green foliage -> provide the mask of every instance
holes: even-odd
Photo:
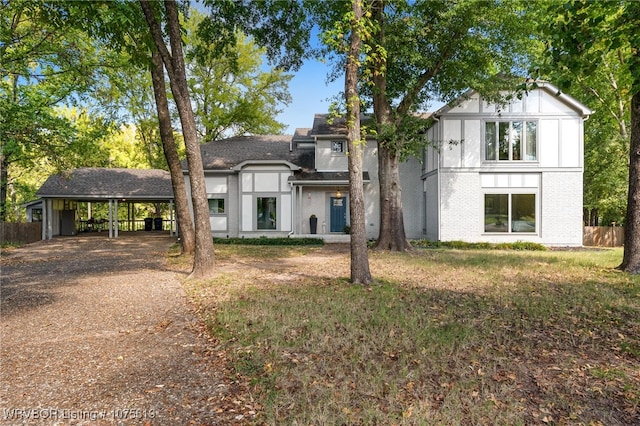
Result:
[[[411,245],[417,248],[442,248],[468,250],[515,250],[538,251],[547,251],[546,247],[538,243],[519,241],[512,243],[492,243],[482,242],[472,243],[460,241],[440,241],[418,240],[412,240]]]
[[[281,106],[289,103],[291,99],[288,89],[288,83],[292,77],[279,69],[264,70],[262,61],[267,49],[256,46],[255,42],[241,34],[235,34],[235,45],[226,47],[227,55],[221,58],[217,52],[222,48],[217,43],[205,41],[210,38],[203,28],[198,29],[205,17],[193,10],[186,24],[188,45],[186,49],[190,93],[194,103],[196,118],[202,142],[209,142],[217,139],[245,134],[279,134],[286,126],[275,119]]]
[[[272,238],[263,237],[259,238],[214,238],[214,244],[235,245],[283,246],[320,246],[324,245],[324,240],[320,238]]]
[[[640,23],[637,2],[593,2],[569,1],[562,3],[550,1],[536,5],[540,14],[536,20],[541,39],[546,40],[546,47],[536,65],[541,76],[559,85],[562,89],[573,92],[595,112],[585,124],[585,151],[584,204],[587,209],[597,209],[601,224],[607,225],[612,222],[623,223],[625,218],[628,183],[628,168],[630,105],[632,91],[637,91],[640,83],[637,63],[638,59],[634,51],[638,41],[637,27]]]
[[[7,208],[28,200],[34,183],[42,182],[48,173],[79,166],[106,165],[109,156],[101,146],[101,141],[112,129],[108,119],[87,109],[92,93],[100,92],[104,79],[99,72],[106,63],[103,44],[92,38],[71,23],[67,9],[68,3],[57,2],[53,3],[14,0],[3,3],[0,9],[0,133],[0,169],[4,172],[0,184],[0,211],[3,217]],[[12,193],[10,201],[4,197]],[[71,105],[79,105],[77,110]],[[19,217],[9,217],[15,221]]]

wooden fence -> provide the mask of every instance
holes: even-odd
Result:
[[[624,227],[585,226],[583,233],[583,245],[586,246],[613,247],[618,247],[623,245],[624,239]]]
[[[7,243],[23,243],[23,244],[35,242],[42,239],[42,222],[12,223],[8,223],[2,222],[0,225],[0,241],[2,244]]]

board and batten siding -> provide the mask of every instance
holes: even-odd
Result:
[[[258,232],[262,233],[287,232],[292,231],[293,222],[292,213],[292,198],[291,187],[287,179],[293,174],[287,166],[256,166],[243,167],[240,180],[241,184],[240,193],[241,227],[240,232]],[[276,197],[277,218],[275,230],[257,230],[257,197]]]

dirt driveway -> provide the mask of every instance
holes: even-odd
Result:
[[[175,271],[168,270],[165,265],[165,254],[175,239],[165,235],[138,234],[109,240],[103,236],[66,237],[32,244],[4,253],[1,258],[0,365],[0,424],[130,424],[179,425],[228,424],[229,414],[218,413],[229,392],[221,373],[216,371],[215,354],[186,298]]]

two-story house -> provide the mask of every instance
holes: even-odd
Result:
[[[583,122],[592,111],[548,83],[540,83],[537,88],[503,106],[486,103],[477,93],[471,92],[433,114],[434,125],[426,131],[429,143],[420,162],[413,157],[401,165],[402,198],[406,233],[409,239],[452,240],[499,242],[532,241],[550,245],[582,245],[582,227]],[[219,237],[308,235],[311,231],[310,216],[317,218],[317,233],[325,236],[343,234],[349,223],[348,169],[346,147],[346,131],[343,120],[328,121],[327,116],[317,114],[310,129],[297,129],[294,136],[242,136],[209,143],[201,147],[210,209],[212,233]],[[379,197],[377,147],[375,139],[368,139],[363,164],[367,238],[377,238],[379,231]]]
[[[423,161],[424,219],[425,237],[431,240],[453,240],[499,242],[531,241],[549,245],[565,245],[574,246],[582,244],[583,165],[583,123],[593,111],[547,82],[539,82],[537,88],[505,105],[488,104],[478,93],[470,92],[454,104],[443,108],[432,115],[437,123],[428,130],[428,138],[435,143],[425,150]]]

